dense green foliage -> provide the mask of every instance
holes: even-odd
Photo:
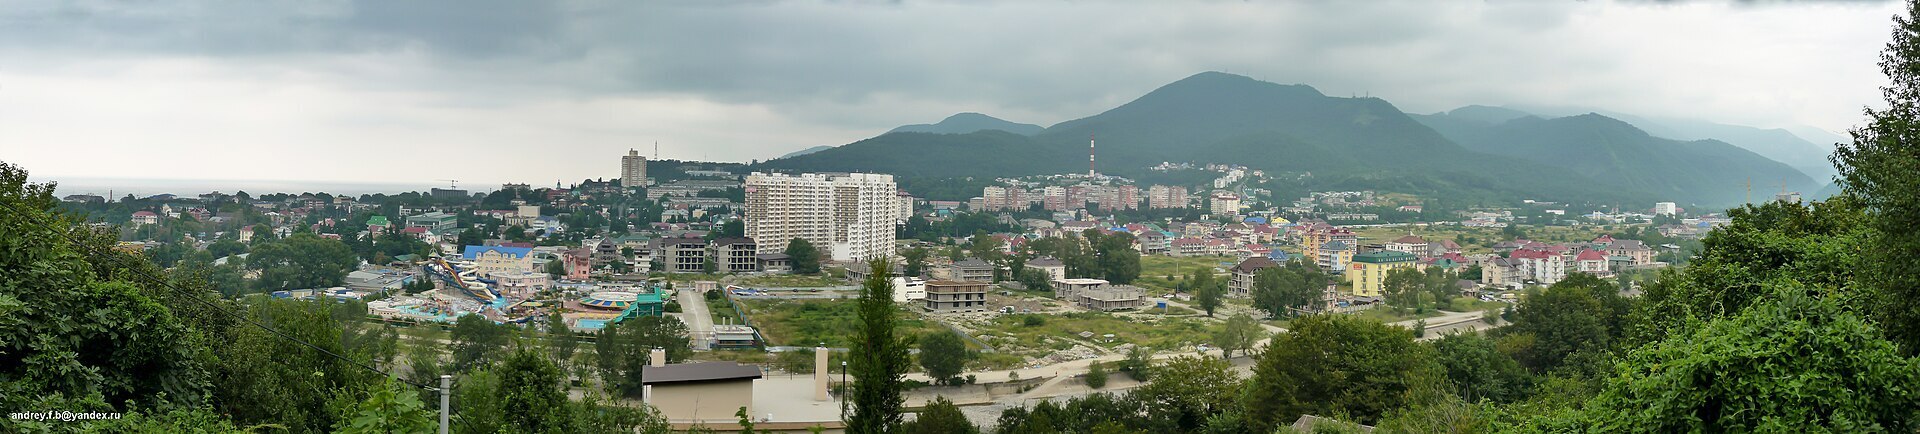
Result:
[[[297,233],[283,240],[258,244],[253,247],[247,261],[248,268],[261,273],[256,286],[271,290],[322,288],[340,286],[346,275],[356,267],[360,259],[341,241],[322,238],[310,233]]]
[[[1226,279],[1215,276],[1211,267],[1201,267],[1193,270],[1186,281],[1186,289],[1192,293],[1194,302],[1210,318],[1221,305],[1226,292],[1228,283]]]
[[[1623,333],[1624,322],[1630,306],[1613,284],[1587,274],[1576,273],[1544,290],[1529,291],[1514,309],[1511,325],[1501,329],[1502,342],[1522,365],[1538,372],[1545,372],[1570,363],[1570,358],[1581,357],[1581,362],[1588,363],[1604,360],[1614,343]],[[1596,368],[1589,364],[1580,367]]]
[[[348,417],[335,429],[334,433],[369,434],[381,434],[405,432],[419,433],[434,430],[437,425],[434,412],[428,410],[419,396],[390,379],[372,392],[367,398],[347,409]]]
[[[1084,376],[1083,383],[1090,388],[1097,389],[1104,388],[1108,379],[1108,375],[1105,366],[1102,362],[1096,360],[1090,363],[1088,371]]]
[[[1282,266],[1263,269],[1255,273],[1251,294],[1253,307],[1266,311],[1271,317],[1290,317],[1300,313],[1301,309],[1320,301],[1322,293],[1328,285],[1332,283],[1332,278],[1316,266],[1310,265],[1301,260],[1293,260]]]
[[[507,347],[512,331],[506,326],[500,325],[477,315],[465,315],[457,319],[450,333],[452,356],[452,370],[463,372],[497,361]]]
[[[1846,193],[1860,198],[1870,219],[1868,224],[1874,231],[1862,252],[1864,285],[1876,290],[1877,297],[1871,301],[1884,319],[1885,328],[1906,354],[1920,353],[1920,272],[1920,257],[1912,254],[1920,249],[1920,175],[1920,109],[1920,2],[1909,1],[1906,17],[1896,16],[1891,39],[1882,55],[1881,68],[1890,81],[1882,90],[1886,108],[1866,110],[1868,124],[1850,131],[1854,142],[1840,146],[1833,158],[1840,171],[1839,183]]]
[[[1840,309],[1834,300],[1809,296],[1804,289],[1785,284],[1754,305],[1729,318],[1717,319],[1630,354],[1587,411],[1589,425],[1597,431],[1681,432],[1685,431],[1822,432],[1911,432],[1920,426],[1920,389],[1920,361],[1899,355],[1896,346],[1882,337],[1881,332],[1858,315]]]
[[[939,384],[958,384],[960,374],[971,355],[965,344],[956,333],[949,331],[942,331],[927,334],[920,339],[918,358],[920,364],[927,374]]]
[[[918,277],[923,275],[926,266],[930,251],[922,247],[915,247],[900,251],[904,263],[902,274],[903,276]]]
[[[206,335],[161,300],[203,297],[207,294],[169,294],[158,288],[142,288],[125,281],[134,273],[156,272],[143,258],[116,253],[97,256],[72,244],[66,236],[82,238],[95,251],[108,251],[112,239],[75,227],[72,219],[57,212],[49,184],[26,184],[26,172],[0,163],[0,285],[0,407],[23,409],[52,408],[34,402],[92,401],[116,410],[158,405],[203,406],[210,398],[210,381],[217,364],[206,345]]]
[[[1155,409],[1147,417],[1158,422],[1155,426],[1186,431],[1201,428],[1209,417],[1234,407],[1242,381],[1232,370],[1228,362],[1222,359],[1206,357],[1178,357],[1155,367],[1153,379],[1129,392],[1128,399],[1139,402],[1143,408]]]
[[[1526,395],[1530,380],[1528,373],[1511,357],[1501,353],[1493,340],[1474,334],[1450,334],[1435,340],[1428,341],[1448,383],[1454,393],[1468,402],[1477,402],[1483,399],[1499,402],[1509,402],[1518,400]]]
[[[1221,349],[1224,357],[1231,358],[1236,350],[1245,353],[1252,352],[1256,344],[1266,338],[1267,334],[1251,316],[1241,313],[1230,317],[1222,328],[1215,332],[1211,339],[1215,346]]]
[[[978,428],[971,423],[954,403],[943,397],[937,397],[917,413],[914,420],[903,424],[900,432],[907,433],[950,434],[976,434],[980,432]]]
[[[1429,384],[1441,375],[1430,350],[1415,343],[1412,334],[1405,329],[1341,315],[1311,315],[1294,320],[1289,331],[1276,337],[1254,367],[1253,377],[1240,404],[1250,425],[1263,432],[1288,423],[1303,414],[1326,415],[1348,415],[1365,424],[1377,421],[1389,411],[1410,404],[1413,390],[1424,384]]]
[[[795,238],[790,240],[783,253],[787,254],[794,274],[816,274],[820,272],[820,254],[818,248],[808,241],[801,238]]]
[[[595,342],[596,363],[610,390],[629,397],[640,397],[643,391],[643,370],[650,363],[651,351],[656,348],[664,349],[669,363],[680,362],[691,355],[689,332],[684,323],[674,318],[647,316],[641,316],[603,328]]]
[[[859,311],[858,326],[850,353],[849,369],[853,382],[848,400],[851,413],[844,416],[849,434],[877,434],[895,432],[902,422],[901,409],[904,403],[902,396],[904,375],[908,369],[910,338],[895,335],[899,312],[893,301],[893,288],[888,276],[890,265],[886,260],[876,259],[868,263],[871,272],[861,286],[857,303]]]

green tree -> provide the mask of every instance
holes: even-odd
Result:
[[[920,341],[919,363],[925,370],[928,376],[940,384],[957,384],[959,376],[971,354],[962,340],[956,333],[948,331],[927,333]]]
[[[457,236],[456,243],[461,246],[475,246],[482,245],[485,239],[485,235],[478,228],[470,227],[461,231]]]
[[[744,224],[744,220],[735,219],[724,222],[720,229],[720,236],[737,238],[741,237],[745,237]]]
[[[1152,380],[1132,390],[1128,396],[1139,401],[1147,408],[1156,409],[1149,417],[1162,420],[1181,431],[1190,431],[1200,427],[1208,418],[1234,406],[1234,397],[1239,395],[1241,381],[1232,371],[1230,364],[1221,359],[1181,356],[1156,367]]]
[[[1084,379],[1084,383],[1089,387],[1095,389],[1103,388],[1106,384],[1108,378],[1106,370],[1102,362],[1095,360],[1089,365],[1089,369]]]
[[[1257,432],[1267,432],[1275,427],[1289,423],[1303,414],[1327,415],[1345,414],[1367,424],[1376,421],[1389,410],[1406,405],[1416,386],[1439,378],[1432,356],[1413,340],[1413,336],[1405,329],[1345,315],[1310,315],[1293,320],[1289,332],[1278,335],[1255,365],[1251,382],[1240,404]]]
[[[452,369],[456,372],[464,372],[497,360],[499,355],[505,350],[510,342],[512,332],[508,327],[496,324],[491,320],[476,314],[470,314],[459,317],[452,328],[450,335],[452,354]]]
[[[236,240],[229,240],[223,239],[210,244],[207,248],[207,252],[211,254],[214,258],[218,258],[245,253],[248,249],[247,245]]]
[[[853,434],[894,432],[901,422],[903,379],[909,363],[908,340],[895,335],[899,325],[898,310],[892,301],[893,289],[888,277],[890,264],[881,258],[869,261],[870,275],[862,285],[857,302],[859,323],[851,351],[849,369],[852,373],[853,381],[850,394],[851,414],[845,416],[847,431]]]
[[[1251,316],[1241,313],[1233,316],[1228,319],[1222,328],[1213,334],[1212,341],[1222,350],[1224,358],[1231,358],[1234,351],[1238,350],[1248,354],[1260,340],[1266,337],[1266,333]]]
[[[377,363],[379,347],[372,345],[347,346],[349,342],[357,341],[334,316],[326,299],[308,301],[255,297],[245,300],[246,315],[264,324],[270,324],[278,332],[269,332],[256,327],[238,326],[225,329],[217,338],[220,343],[213,398],[218,410],[231,416],[241,425],[269,423],[282,425],[293,431],[324,431],[339,425],[341,414],[337,400],[354,392],[368,390],[380,381],[380,376],[363,368],[361,364]],[[322,350],[349,358],[344,360],[315,351],[309,344]]]
[[[1003,242],[984,231],[978,231],[970,238],[967,248],[969,254],[974,257],[991,263],[1000,261],[1006,254],[1001,250],[1006,246]]]
[[[980,432],[965,416],[963,412],[953,403],[943,396],[938,396],[930,402],[916,415],[915,420],[903,424],[900,432],[911,433],[944,434],[976,434]]]
[[[335,426],[334,433],[369,434],[377,433],[381,434],[406,432],[417,433],[432,431],[437,425],[434,412],[427,410],[420,397],[389,377],[363,400],[348,408],[339,425]]]
[[[1892,38],[1882,52],[1880,66],[1890,83],[1881,89],[1887,107],[1864,109],[1869,123],[1851,130],[1852,143],[1841,144],[1831,159],[1840,172],[1837,181],[1845,193],[1857,197],[1868,214],[1868,226],[1873,229],[1866,248],[1861,250],[1863,284],[1874,291],[1873,302],[1889,337],[1907,354],[1920,353],[1920,272],[1920,257],[1912,253],[1920,250],[1920,211],[1920,137],[1920,2],[1908,1],[1907,16],[1895,16]]]
[[[451,432],[459,434],[484,434],[506,432],[507,413],[513,410],[504,404],[499,376],[488,368],[481,368],[465,374],[455,380],[451,405],[451,410],[456,420],[451,426]]]
[[[1051,280],[1049,274],[1045,271],[1030,268],[1022,270],[1017,276],[1017,281],[1021,283],[1024,288],[1033,291],[1051,291]]]
[[[1319,301],[1324,290],[1331,282],[1331,278],[1316,267],[1295,259],[1283,266],[1265,268],[1255,273],[1251,294],[1253,306],[1262,310],[1275,317],[1290,317],[1300,312],[1303,307],[1310,306]]]
[[[820,257],[819,250],[810,242],[801,238],[793,238],[783,252],[788,255],[795,274],[816,274],[820,272]]]
[[[345,275],[357,267],[360,259],[341,241],[322,238],[309,233],[297,233],[284,240],[255,245],[246,262],[249,269],[260,273],[256,284],[262,288],[272,290],[320,288],[342,285]]]
[[[1590,275],[1576,273],[1542,291],[1529,292],[1518,303],[1510,325],[1501,330],[1504,339],[1521,339],[1532,344],[1518,347],[1514,356],[1525,366],[1537,372],[1544,372],[1561,366],[1577,353],[1586,352],[1591,357],[1608,350],[1617,336],[1628,307],[1611,284]]]
[[[1091,245],[1098,258],[1097,263],[1100,270],[1100,277],[1111,282],[1119,284],[1130,284],[1139,277],[1141,271],[1140,252],[1132,247],[1134,239],[1130,234],[1117,234],[1100,236],[1096,238],[1097,242]]]
[[[1911,432],[1920,426],[1920,390],[1920,360],[1901,356],[1896,345],[1884,339],[1876,327],[1858,315],[1841,309],[1835,301],[1808,295],[1807,288],[1783,284],[1757,304],[1733,317],[1711,320],[1670,339],[1636,350],[1621,363],[1596,400],[1586,409],[1587,423],[1596,431],[1711,432]]]
[[[1152,377],[1154,366],[1150,349],[1143,345],[1136,345],[1127,351],[1125,358],[1120,361],[1118,370],[1126,373],[1136,381],[1149,381]]]
[[[510,432],[539,433],[551,432],[555,433],[578,432],[565,390],[561,390],[562,376],[559,370],[549,359],[534,348],[526,345],[517,345],[494,372],[499,376],[499,396],[504,407],[511,410],[505,416],[505,424]]]
[[[629,397],[639,397],[643,390],[643,370],[650,363],[651,349],[658,348],[665,349],[668,364],[686,359],[692,353],[686,325],[677,319],[651,316],[641,316],[603,328],[595,343],[597,363],[610,389]]]
[[[1410,267],[1390,270],[1381,281],[1382,294],[1386,305],[1394,308],[1410,310],[1422,311],[1427,307],[1424,281],[1426,275],[1419,270]]]
[[[927,263],[928,256],[930,252],[926,249],[921,247],[915,247],[901,251],[901,255],[904,260],[903,275],[916,277],[923,275],[924,269]]]
[[[0,162],[0,326],[0,408],[21,409],[37,408],[64,409],[31,405],[39,397],[97,397],[105,411],[123,411],[138,406],[166,404],[188,406],[205,404],[215,361],[205,334],[161,300],[186,302],[196,297],[206,300],[214,293],[204,287],[190,288],[190,293],[176,293],[157,286],[149,289],[125,280],[139,273],[160,274],[154,266],[131,255],[111,251],[113,237],[78,226],[82,221],[59,211],[52,184],[29,184],[26,170]]]
[[[1194,301],[1209,317],[1213,316],[1214,312],[1223,302],[1222,298],[1224,294],[1226,282],[1216,277],[1210,268],[1202,267],[1195,269],[1189,278],[1189,287],[1194,294]]]
[[[552,360],[564,370],[575,355],[580,345],[579,337],[569,327],[560,313],[555,312],[548,315],[545,327],[546,331],[546,346],[550,353]]]
[[[447,373],[446,364],[443,360],[443,351],[439,343],[429,342],[418,342],[408,346],[406,353],[407,366],[412,375],[408,377],[412,382],[420,384],[438,384],[438,380],[441,375]]]
[[[1469,402],[1478,402],[1483,399],[1499,402],[1512,402],[1524,397],[1530,382],[1529,374],[1512,358],[1499,352],[1493,341],[1477,334],[1450,334],[1429,342],[1446,378],[1455,394]]]
[[[545,273],[556,279],[566,276],[567,272],[565,264],[562,260],[558,259],[548,261],[544,266],[543,269]]]

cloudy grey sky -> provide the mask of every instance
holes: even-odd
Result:
[[[665,158],[748,161],[820,144],[845,144],[903,124],[932,122],[965,110],[1043,126],[1091,115],[1193,73],[1216,69],[1274,82],[1311,84],[1329,95],[1368,94],[1384,98],[1411,112],[1433,112],[1467,104],[1588,106],[1652,116],[1680,116],[1767,127],[1811,126],[1839,133],[1860,120],[1860,107],[1878,102],[1877,57],[1900,5],[1886,1],[1753,6],[1705,2],[1680,4],[1552,1],[1418,2],[853,2],[398,2],[384,1],[123,2],[0,0],[0,159],[25,166],[39,178],[94,177],[419,182],[442,178],[540,183],[617,175],[617,157],[630,147],[648,150],[656,140]]]

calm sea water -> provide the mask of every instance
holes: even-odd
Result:
[[[241,190],[255,196],[273,193],[301,193],[305,192],[356,195],[378,193],[391,194],[412,191],[424,192],[434,188],[447,188],[448,184],[436,181],[387,183],[365,183],[330,181],[256,180],[164,179],[111,178],[85,177],[54,177],[50,178],[32,177],[31,182],[56,182],[56,195],[91,194],[106,196],[115,199],[131,194],[141,197],[167,193],[188,197],[215,191],[232,194]],[[468,182],[462,181],[458,186],[471,192],[488,192],[499,188],[500,182]]]

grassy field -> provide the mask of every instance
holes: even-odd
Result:
[[[849,347],[858,325],[856,305],[852,300],[742,300],[739,305],[745,309],[748,317],[764,336],[770,345],[812,346],[824,342],[830,347]],[[901,326],[895,331],[902,335],[922,335],[930,332],[947,330],[944,326],[925,320],[917,313],[902,308],[900,319]]]
[[[1045,342],[1046,338],[1072,337],[1078,341],[1080,332],[1092,332],[1095,336],[1088,340],[1107,347],[1129,343],[1160,348],[1171,348],[1193,344],[1205,343],[1218,325],[1195,319],[1179,318],[1168,318],[1148,320],[1133,320],[1095,312],[1080,312],[1061,315],[1033,315],[1041,320],[1038,325],[1028,325],[1027,315],[1009,315],[1000,317],[976,331],[977,334],[994,336],[993,344],[997,347],[1018,346],[1028,348],[1047,347],[1055,351],[1071,348],[1074,343],[1058,338],[1051,344]],[[1112,342],[1101,342],[1104,334],[1115,334]]]
[[[740,319],[733,308],[728,304],[726,300],[722,299],[721,300],[711,301],[707,303],[710,315],[714,324],[738,324]]]
[[[1456,312],[1482,312],[1490,308],[1503,308],[1509,305],[1507,303],[1482,301],[1476,298],[1466,297],[1456,297],[1450,301],[1449,305],[1441,307],[1441,309]]]
[[[1442,315],[1438,310],[1429,310],[1424,313],[1416,314],[1409,310],[1395,309],[1381,306],[1371,309],[1363,310],[1352,314],[1357,317],[1388,323],[1435,317]]]
[[[736,284],[749,287],[822,287],[852,285],[843,279],[820,275],[763,275],[741,278]]]

